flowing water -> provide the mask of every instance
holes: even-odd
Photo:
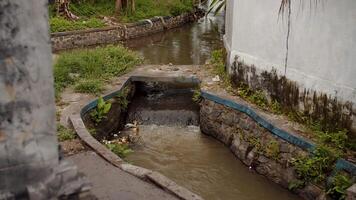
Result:
[[[140,126],[140,134],[142,138],[142,142],[134,148],[134,153],[130,154],[127,159],[130,163],[160,172],[182,186],[199,195],[208,200],[278,200],[295,200],[299,198],[293,194],[252,171],[240,161],[221,143],[212,138],[201,133],[199,127],[195,126],[179,127],[174,127],[151,125]]]
[[[146,37],[130,40],[124,43],[125,46],[138,52],[151,64],[168,64],[168,63],[184,65],[199,64],[205,64],[206,60],[210,58],[211,51],[222,48],[223,45],[222,40],[222,33],[224,25],[224,18],[222,14],[216,16],[210,15],[201,19],[197,23],[188,24],[182,27],[165,31],[166,32],[158,33]]]

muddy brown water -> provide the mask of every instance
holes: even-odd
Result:
[[[221,143],[212,138],[201,133],[198,126],[189,126],[185,127],[171,126],[145,125],[140,127],[140,133],[142,140],[140,144],[134,147],[134,151],[126,158],[130,163],[153,170],[157,171],[163,174],[180,185],[199,195],[208,200],[296,200],[300,198],[293,194],[252,171],[240,161]]]
[[[192,92],[189,85],[185,86],[159,82],[135,82],[135,93],[129,104],[127,118],[128,123],[135,121],[142,125],[139,128],[139,134],[141,138],[137,144],[132,147],[134,151],[126,159],[132,164],[160,172],[180,185],[196,193],[205,199],[218,200],[261,200],[259,199],[272,200],[278,199],[287,200],[294,200],[299,198],[288,191],[275,184],[264,177],[257,174],[246,166],[231,153],[229,148],[211,137],[207,136],[200,132],[199,125],[199,105],[192,100]]]
[[[149,64],[168,64],[170,63],[180,65],[203,64],[209,59],[212,51],[223,47],[222,35],[224,24],[224,18],[222,14],[218,14],[217,16],[209,15],[192,24],[187,24],[179,28],[169,30],[151,35],[146,37],[138,38],[124,42],[124,45],[129,48],[136,51],[145,58]]]

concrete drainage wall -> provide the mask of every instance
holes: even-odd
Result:
[[[157,17],[150,19],[143,20],[135,23],[125,24],[117,26],[101,28],[63,32],[51,33],[51,39],[52,47],[53,51],[58,51],[63,50],[83,47],[104,44],[117,43],[117,42],[148,35],[181,26],[184,24],[189,23],[195,21],[204,16],[204,10],[198,9],[190,13],[186,13],[175,17]]]
[[[289,184],[298,180],[294,169],[291,164],[291,160],[301,155],[306,155],[316,147],[313,143],[276,127],[260,116],[250,108],[236,103],[202,91],[202,100],[200,108],[200,127],[203,133],[211,136],[222,142],[231,149],[232,153],[246,165],[262,175],[285,188],[288,188]],[[71,119],[73,125],[80,138],[100,155],[117,167],[140,178],[154,183],[180,197],[184,196],[184,199],[200,199],[200,197],[179,186],[159,173],[125,163],[121,158],[114,154],[99,142],[91,136],[84,124],[83,121],[87,113],[97,105],[97,100],[94,100],[82,109],[81,115],[72,116]],[[199,84],[199,80],[194,78],[176,77],[130,77],[123,85],[120,90],[116,91],[104,96],[105,100],[112,99],[125,88],[132,87],[134,81],[162,81]],[[324,189],[312,184],[307,184],[304,188],[295,190],[298,194],[305,199],[317,199],[325,196]],[[335,171],[344,171],[356,177],[356,166],[353,164],[343,159],[339,159],[336,164]],[[354,186],[348,190],[348,196],[351,200],[353,195],[355,195]],[[271,145],[277,147],[272,151]],[[192,198],[188,197],[193,194]],[[121,118],[120,116],[115,119]]]
[[[314,144],[297,136],[282,130],[274,126],[258,115],[250,108],[202,91],[203,100],[201,104],[200,119],[200,125],[202,132],[211,136],[222,142],[230,148],[233,154],[245,164],[253,169],[258,173],[264,176],[285,188],[288,188],[290,184],[298,180],[294,169],[290,162],[301,155],[306,155],[315,148]],[[320,199],[326,195],[323,189],[313,184],[307,184],[304,188],[296,190],[297,194],[305,199]],[[344,171],[348,173],[352,176],[356,176],[356,166],[342,158],[337,161],[335,171]],[[355,194],[349,188],[350,196]]]

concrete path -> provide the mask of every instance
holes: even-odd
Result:
[[[69,157],[67,159],[72,161],[78,166],[78,170],[86,175],[93,185],[91,192],[100,200],[164,200],[175,200],[179,199],[154,185],[143,181],[133,176],[110,164],[103,159],[94,152],[90,151],[86,151]]]

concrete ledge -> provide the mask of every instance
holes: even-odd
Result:
[[[52,47],[53,51],[57,51],[102,44],[106,44],[115,43],[129,39],[140,37],[163,31],[167,29],[170,29],[178,27],[184,24],[192,22],[204,16],[204,11],[200,9],[197,9],[189,13],[184,13],[178,16],[172,17],[168,16],[164,17],[156,17],[149,19],[145,19],[138,22],[125,24],[121,24],[116,26],[110,27],[96,28],[90,29],[61,32],[51,33],[51,39]]]

